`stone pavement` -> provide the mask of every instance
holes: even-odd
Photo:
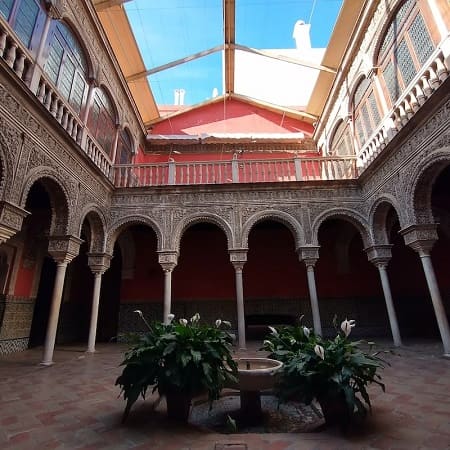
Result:
[[[126,425],[120,423],[124,403],[114,382],[122,370],[119,366],[124,348],[117,344],[99,345],[97,354],[84,354],[82,347],[59,347],[55,353],[56,364],[50,367],[39,366],[42,349],[35,349],[0,358],[0,449],[151,449],[174,450],[228,450],[359,449],[363,450],[382,449],[434,449],[450,449],[450,360],[442,358],[440,345],[423,343],[404,347],[388,357],[391,365],[385,369],[383,376],[386,387],[386,394],[376,387],[372,387],[373,413],[362,429],[345,436],[335,429],[303,434],[218,434],[202,429],[170,423],[163,415],[164,402],[153,412],[154,395],[136,404]],[[257,347],[254,345],[249,353],[255,355]]]

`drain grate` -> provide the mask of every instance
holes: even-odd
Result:
[[[215,446],[215,450],[247,450],[247,444],[243,443],[216,443]]]

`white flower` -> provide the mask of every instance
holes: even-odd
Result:
[[[290,338],[290,343],[291,345],[295,345],[296,344],[296,340],[294,338]]]
[[[355,325],[355,320],[349,320],[345,319],[341,324],[341,329],[344,333],[347,338],[351,332],[351,330]]]
[[[200,316],[199,313],[195,313],[197,314],[193,314],[195,315],[191,317],[190,322],[192,323],[196,323],[200,320]]]
[[[304,315],[301,315],[299,318],[298,323],[299,321],[299,325],[301,323],[304,317]]]
[[[149,324],[144,317],[142,311],[140,310],[135,310],[134,313],[137,313],[143,321],[148,329],[151,330],[151,328]]]
[[[231,323],[228,321],[224,321],[226,320],[222,321],[222,324],[227,325],[225,326],[231,327]]]
[[[317,344],[314,348],[314,352],[323,360],[324,360],[324,348],[322,346]]]
[[[217,328],[219,328],[222,322],[221,319],[217,319],[215,322],[216,329]]]
[[[183,326],[185,326],[189,323],[188,322],[186,319],[182,318],[183,319],[179,319],[179,323]]]
[[[310,329],[306,327],[303,327],[303,333],[306,338],[309,338],[310,334]]]
[[[277,330],[273,327],[272,326],[268,326],[268,327],[273,335],[277,336],[278,334]]]
[[[273,350],[274,348],[274,347],[273,343],[269,340],[264,340],[263,343],[263,345],[268,347],[269,349]]]
[[[169,315],[168,313],[167,320],[168,318],[168,323],[171,323],[175,317],[175,315],[171,313]]]

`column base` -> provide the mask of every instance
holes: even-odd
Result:
[[[40,366],[44,366],[46,367],[51,366],[55,364],[53,361],[43,361],[39,363]]]
[[[89,349],[84,352],[87,353],[92,354],[97,353],[97,350],[95,349],[91,350]]]
[[[450,353],[445,353],[444,352],[443,357],[450,360]]]

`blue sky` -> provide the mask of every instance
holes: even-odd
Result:
[[[124,5],[147,68],[152,68],[189,55],[221,44],[223,39],[222,0],[134,0]],[[311,19],[311,39],[313,47],[326,47],[343,0],[236,0],[236,43],[260,49],[295,47],[292,32],[295,23],[299,18],[307,22]],[[182,88],[186,90],[185,104],[194,104],[210,98],[213,88],[222,89],[222,58],[220,52],[150,76],[151,86],[158,104],[173,104],[173,89]]]

